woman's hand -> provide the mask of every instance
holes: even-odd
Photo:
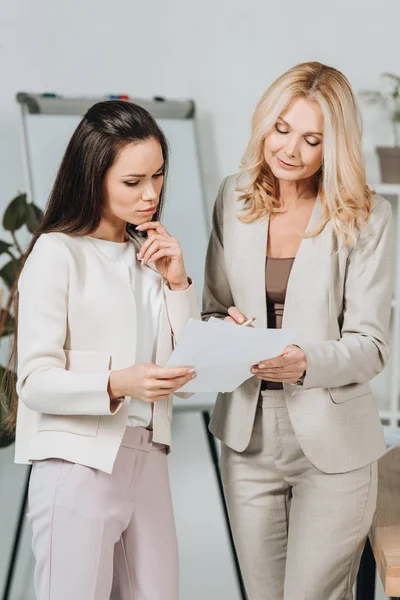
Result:
[[[195,371],[192,367],[163,368],[153,364],[143,364],[139,365],[134,365],[125,369],[111,371],[109,382],[108,390],[111,402],[114,400],[123,396],[129,396],[149,403],[153,403],[166,398],[175,392],[187,383],[196,377]]]
[[[306,356],[303,350],[297,346],[293,345],[288,345],[283,351],[280,356],[267,360],[263,361],[251,369],[251,372],[260,379],[270,381],[288,383],[295,383],[300,379],[307,367],[307,363]]]
[[[186,290],[189,286],[188,277],[185,268],[182,250],[178,240],[172,237],[160,223],[155,221],[140,224],[136,229],[142,232],[147,230],[148,238],[143,244],[138,254],[138,258],[144,265],[149,262],[153,262],[158,272],[168,281],[169,285],[172,290]]]
[[[225,317],[224,321],[241,325],[249,319],[235,307],[230,307],[228,310],[229,317]],[[249,323],[248,327],[252,327],[253,329],[253,325]]]

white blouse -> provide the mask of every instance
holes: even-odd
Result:
[[[137,316],[137,339],[136,364],[142,364],[155,362],[160,318],[162,303],[162,289],[165,281],[156,271],[140,263],[135,254],[135,246],[129,242],[121,243],[95,238],[88,236],[88,238],[101,252],[114,261],[124,261],[129,268],[132,289],[135,297]],[[127,426],[151,427],[152,419],[152,405],[136,398],[131,398]]]

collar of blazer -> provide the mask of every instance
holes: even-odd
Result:
[[[250,316],[255,316],[259,327],[267,327],[267,315],[265,295],[266,286],[265,275],[265,266],[269,224],[269,217],[247,224],[235,217],[234,230],[229,243],[231,260],[229,260],[230,270],[230,279],[234,285],[236,304],[244,313]],[[315,269],[319,254],[319,247],[324,237],[324,230],[319,235],[308,238],[303,238],[294,261],[288,283],[283,320],[283,327],[295,329],[299,322],[298,307],[296,300],[300,288],[310,284],[309,275],[318,279],[318,273]],[[321,200],[317,198],[305,233],[311,233],[319,224],[323,214],[323,206]],[[238,201],[238,213],[244,205]],[[308,294],[312,294],[314,289],[310,286]]]

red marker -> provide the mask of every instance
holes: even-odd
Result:
[[[107,97],[110,99],[116,99],[129,101],[130,100],[130,96],[125,94],[120,94],[118,95],[111,95]]]

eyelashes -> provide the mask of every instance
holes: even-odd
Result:
[[[132,182],[125,181],[124,184],[128,187],[136,187],[138,184],[139,186],[140,181]],[[164,176],[164,172],[162,172],[154,175],[152,177],[157,179]]]
[[[321,142],[319,141],[315,142],[311,142],[304,138],[304,139],[309,146],[314,147],[318,146]],[[275,128],[275,130],[282,135],[285,135],[289,133],[289,131],[282,131],[276,123]]]

